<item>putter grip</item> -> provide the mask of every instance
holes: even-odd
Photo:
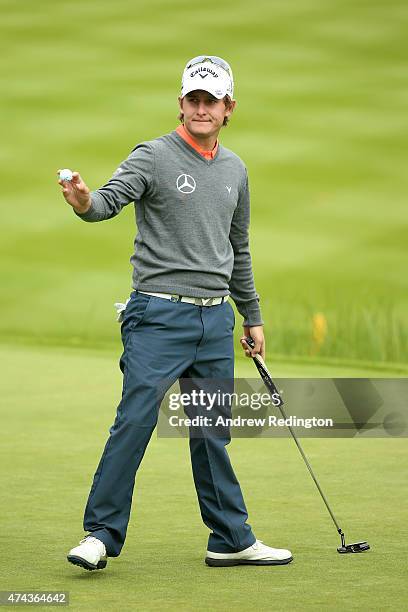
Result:
[[[268,374],[266,365],[260,354],[251,357],[255,360],[256,364],[257,363],[261,365]],[[245,337],[245,341],[252,350],[255,346],[255,343],[251,336]]]
[[[280,402],[280,407],[283,407],[284,402],[274,383],[266,365],[261,355],[258,354],[252,357],[252,358],[259,373],[265,384],[273,396],[274,395],[279,398]],[[246,337],[245,339],[249,347],[252,349],[254,348],[255,344],[254,340],[250,337]]]
[[[260,363],[263,368],[267,371],[267,368],[265,363],[263,359],[260,354],[258,354],[252,357],[256,362]],[[252,350],[255,346],[255,343],[252,337],[245,337],[245,341]]]
[[[252,349],[255,347],[255,343],[252,337],[245,337],[245,340],[249,347]]]

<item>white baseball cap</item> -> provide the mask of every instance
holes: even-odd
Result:
[[[222,99],[226,95],[233,99],[234,82],[231,68],[227,62],[220,57],[208,55],[201,55],[190,60],[185,67],[182,78],[181,98],[192,91],[197,90],[203,90],[208,92],[218,99]]]

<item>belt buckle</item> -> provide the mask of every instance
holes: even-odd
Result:
[[[203,306],[202,298],[195,297],[194,300],[194,304],[197,306]]]
[[[179,296],[177,295],[173,295],[175,294],[171,295],[170,301],[173,302],[178,302],[179,300]]]
[[[201,304],[200,305],[207,307],[213,306],[214,304],[214,300],[217,298],[212,297],[208,298],[197,298],[201,300]]]

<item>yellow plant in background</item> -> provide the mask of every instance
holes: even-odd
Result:
[[[312,341],[311,354],[314,355],[318,353],[324,343],[327,336],[328,327],[326,318],[323,313],[315,313],[312,318]]]

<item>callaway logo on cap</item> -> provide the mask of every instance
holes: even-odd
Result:
[[[228,63],[216,56],[209,56],[201,55],[190,60],[185,67],[182,78],[181,98],[192,91],[197,90],[203,90],[208,92],[218,99],[222,99],[226,95],[233,97],[233,91],[234,87],[232,71]]]

